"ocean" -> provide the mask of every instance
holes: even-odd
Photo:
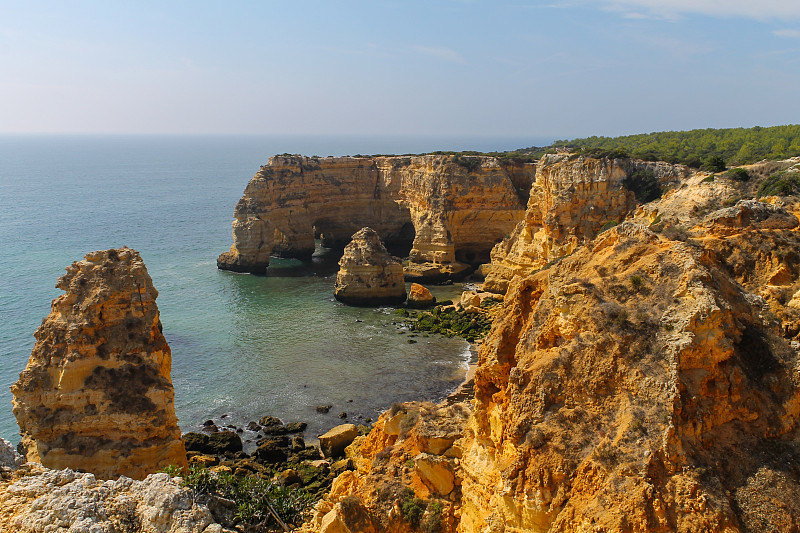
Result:
[[[490,138],[302,136],[0,136],[0,436],[15,443],[19,440],[9,389],[24,368],[34,343],[33,333],[50,310],[50,302],[63,292],[53,287],[67,266],[91,251],[126,245],[139,251],[159,292],[158,301],[164,334],[172,350],[176,410],[182,431],[198,430],[204,420],[213,419],[241,426],[264,415],[309,423],[307,438],[343,422],[336,416],[345,411],[354,424],[376,416],[396,401],[441,398],[462,382],[470,354],[466,341],[433,336],[419,337],[411,344],[391,308],[350,308],[332,300],[337,256],[323,253],[311,262],[274,259],[267,277],[218,271],[215,257],[230,248],[232,212],[249,179],[272,154],[288,152],[319,156],[380,153],[414,153],[438,150],[507,150],[552,142],[542,138]],[[458,294],[461,286],[433,288],[441,299]],[[317,413],[316,405],[334,405],[328,414]]]

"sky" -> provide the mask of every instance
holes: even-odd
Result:
[[[0,133],[177,134],[289,134],[547,136],[566,138],[713,127],[765,126],[800,123],[800,0],[578,0],[558,1],[494,0],[156,1],[0,1]]]

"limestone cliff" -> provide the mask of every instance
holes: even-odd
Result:
[[[67,274],[59,278],[56,286],[66,292],[53,301],[52,310],[35,333],[37,341],[25,369],[12,387],[14,413],[20,426],[21,442],[28,459],[56,469],[70,468],[91,472],[104,479],[124,474],[139,479],[169,464],[186,465],[186,460],[175,413],[170,375],[171,353],[162,333],[156,301],[157,292],[138,252],[124,248],[90,253],[67,268]]]
[[[578,247],[594,238],[605,225],[622,222],[636,205],[634,193],[624,187],[624,180],[635,172],[650,172],[661,183],[674,182],[689,175],[690,171],[687,167],[628,159],[596,159],[565,154],[545,156],[538,164],[524,219],[518,223],[513,232],[491,251],[491,264],[484,268],[486,275],[485,289],[503,294],[513,276],[524,276],[550,262],[573,252]]]
[[[410,251],[409,277],[417,278],[448,277],[464,271],[467,264],[486,262],[490,248],[512,230],[525,211],[522,201],[532,179],[532,166],[503,166],[493,157],[429,155],[398,157],[341,157],[313,158],[297,156],[275,156],[251,179],[234,211],[233,244],[230,251],[220,254],[218,268],[261,274],[269,263],[270,256],[311,257],[317,236],[324,246],[344,246],[355,231],[366,226],[374,228],[389,248],[402,247]]]
[[[313,516],[302,530],[329,533],[383,532],[404,533],[422,530],[443,533],[454,531],[460,517],[461,479],[459,472],[462,433],[471,411],[469,396],[470,388],[438,405],[415,402],[396,405],[380,417],[369,435],[357,438],[346,450],[347,457],[353,462],[355,468],[342,474],[335,480],[330,493],[317,504]]]
[[[472,415],[453,425],[451,450],[421,462],[422,449],[414,448],[416,422],[406,418],[414,406],[385,414],[369,435],[349,450],[359,472],[342,474],[308,526],[311,531],[427,531],[429,524],[414,520],[413,510],[428,518],[439,512],[439,532],[562,532],[585,531],[708,532],[791,531],[800,528],[800,367],[800,205],[796,197],[734,201],[759,186],[700,175],[684,180],[662,198],[631,215],[636,222],[624,222],[585,241],[530,275],[514,277],[490,333],[480,350]],[[664,206],[659,214],[684,223],[682,230],[670,230],[648,215],[648,208]],[[698,199],[680,206],[674,195]]]
[[[343,255],[339,262],[340,267],[334,288],[334,298],[344,303],[355,305],[384,305],[399,304],[405,301],[406,295],[402,264],[388,253],[376,231],[366,226],[354,234],[350,243],[345,247]]]

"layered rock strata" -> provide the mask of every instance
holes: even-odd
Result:
[[[622,222],[532,275],[514,277],[491,332],[480,348],[473,414],[453,423],[454,440],[443,443],[444,451],[414,444],[424,411],[410,404],[385,413],[368,436],[356,440],[348,451],[358,470],[340,475],[307,528],[311,531],[411,531],[433,527],[445,532],[700,531],[790,531],[800,526],[800,371],[800,307],[793,304],[800,291],[800,225],[792,199],[771,198],[761,202],[749,200],[708,213],[687,207],[688,228],[681,234],[649,230],[645,224]],[[471,306],[479,295],[466,294]],[[687,187],[707,187],[701,180]]]
[[[406,292],[402,265],[400,261],[389,254],[376,231],[366,226],[354,234],[350,243],[345,247],[343,255],[339,262],[339,268],[334,288],[334,297],[341,302],[353,305],[383,305],[400,304],[406,300]]]
[[[12,387],[14,413],[20,427],[21,443],[28,460],[56,469],[69,468],[91,472],[104,479],[121,475],[142,478],[170,464],[185,465],[186,459],[174,408],[174,394],[170,377],[171,353],[162,333],[156,299],[158,294],[138,252],[123,248],[90,253],[67,268],[67,274],[59,278],[56,287],[66,292],[53,301],[52,310],[34,334],[37,340],[26,368]]]
[[[315,236],[321,239],[323,246],[344,246],[355,231],[366,226],[374,228],[391,249],[400,247],[410,251],[409,278],[444,278],[464,273],[468,265],[486,262],[490,248],[512,230],[524,213],[524,200],[533,176],[533,165],[504,166],[492,157],[428,155],[405,157],[344,157],[312,158],[297,156],[273,156],[250,181],[234,211],[233,244],[230,251],[219,255],[218,268],[243,272],[264,273],[271,255],[304,258],[310,257],[315,248]]]
[[[685,166],[628,159],[599,159],[566,155],[547,155],[539,162],[524,218],[504,240],[492,249],[491,264],[482,269],[486,277],[484,289],[503,294],[514,276],[526,276],[550,262],[574,252],[577,248],[594,238],[602,228],[621,222],[636,206],[636,196],[622,184],[633,172],[648,172],[662,184],[673,183],[688,176],[691,171]]]
[[[798,352],[765,313],[761,299],[728,277],[730,267],[694,241],[692,245],[663,239],[641,226],[624,222],[550,268],[512,282],[504,314],[482,347],[476,379],[476,405],[462,464],[464,479],[460,531],[576,531],[586,529],[609,531],[785,531],[800,523],[800,507],[793,502],[800,491]],[[784,211],[766,216],[719,213],[708,225],[722,224],[728,237],[731,226],[757,250],[775,249],[778,242],[791,243],[783,252],[799,250],[794,224]],[[743,267],[757,256],[742,248],[728,260]],[[788,288],[797,284],[797,272],[792,271]],[[755,281],[749,290],[767,288]]]

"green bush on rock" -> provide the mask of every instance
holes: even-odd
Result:
[[[783,196],[800,193],[800,172],[780,172],[770,176],[760,185],[756,197],[770,196]]]
[[[222,525],[227,527],[234,526],[247,533],[267,530],[280,526],[272,511],[286,524],[300,524],[314,500],[305,490],[285,488],[255,476],[237,476],[227,473],[214,473],[202,467],[191,465],[188,470],[181,474],[179,468],[173,465],[162,470],[171,475],[183,475],[182,484],[194,490],[201,499],[227,502],[232,511],[224,516],[215,515],[215,519]]]

